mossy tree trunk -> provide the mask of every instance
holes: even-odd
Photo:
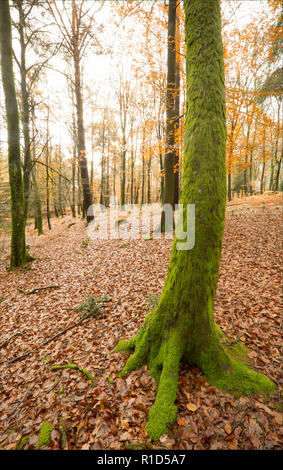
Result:
[[[0,33],[1,55],[2,82],[4,91],[8,131],[8,153],[9,175],[11,202],[12,234],[11,239],[11,248],[10,269],[25,264],[25,262],[31,259],[27,253],[25,239],[25,217],[24,202],[23,183],[21,167],[19,117],[15,86],[12,57],[13,57],[12,45],[11,22],[9,4],[9,0],[1,0],[0,5]]]
[[[185,14],[187,82],[187,93],[188,103],[186,123],[181,198],[181,203],[185,205],[185,221],[187,204],[195,204],[195,245],[192,251],[177,249],[178,239],[174,240],[167,276],[160,300],[156,308],[146,316],[144,324],[133,339],[120,341],[116,348],[117,351],[134,349],[121,374],[126,374],[146,363],[149,367],[150,373],[158,382],[158,389],[155,403],[149,413],[147,431],[150,437],[157,439],[164,433],[168,432],[167,423],[173,423],[177,415],[177,408],[174,403],[177,396],[179,368],[181,360],[197,365],[204,373],[208,381],[219,387],[248,394],[258,390],[271,391],[274,385],[268,378],[251,370],[233,358],[236,347],[225,347],[221,339],[223,332],[215,325],[213,317],[214,300],[218,279],[225,211],[226,189],[225,143],[226,137],[224,75],[221,29],[220,0],[208,0],[204,3],[197,0],[184,0]],[[242,352],[240,347],[237,343],[237,351]]]
[[[25,16],[23,1],[21,0],[17,2],[16,7],[19,13],[19,19],[18,28],[20,41],[21,53],[19,67],[20,65],[21,83],[22,117],[22,124],[24,140],[24,151],[23,174],[24,201],[25,205],[25,220],[27,220],[30,194],[30,178],[32,170],[31,151],[30,126],[30,115],[29,94],[27,86],[27,78],[26,55],[27,44],[25,36],[26,36],[26,14]]]

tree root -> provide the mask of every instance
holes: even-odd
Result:
[[[167,425],[175,422],[178,411],[175,402],[177,395],[178,388],[179,366],[182,357],[183,347],[178,334],[178,330],[173,328],[169,331],[166,339],[161,342],[156,341],[154,330],[156,322],[148,317],[147,322],[134,339],[128,341],[122,340],[115,348],[116,351],[125,351],[135,348],[133,355],[129,357],[124,368],[121,373],[123,376],[147,363],[150,369],[149,374],[158,382],[158,388],[155,402],[149,413],[146,429],[148,434],[152,439],[156,440],[163,434],[168,433],[169,430]]]
[[[230,341],[226,348],[220,340],[226,337],[217,326],[215,330],[215,335],[208,336],[206,344],[202,342],[190,345],[188,335],[184,335],[182,329],[176,325],[174,326],[164,323],[159,308],[147,315],[144,323],[135,337],[129,340],[121,340],[115,348],[115,351],[125,351],[134,350],[133,354],[129,357],[120,375],[125,375],[145,365],[149,366],[149,374],[156,380],[158,387],[155,402],[149,412],[146,429],[149,437],[156,440],[163,434],[168,433],[168,424],[174,423],[178,412],[175,402],[177,396],[180,361],[184,360],[190,364],[194,364],[202,370],[207,381],[217,387],[228,391],[237,396],[260,393],[269,394],[274,391],[275,385],[269,378],[252,370],[245,364],[248,350],[240,344]]]
[[[52,366],[51,369],[52,371],[56,371],[62,369],[73,369],[78,370],[84,374],[87,378],[89,380],[94,383],[95,379],[89,371],[75,364],[67,364],[65,365],[60,365]]]

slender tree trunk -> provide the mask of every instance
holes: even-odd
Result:
[[[101,177],[100,196],[100,204],[104,205],[105,203],[105,159],[104,155],[105,145],[105,115],[103,118],[102,141],[102,145],[101,164]]]
[[[275,177],[274,191],[278,192],[279,187],[280,171],[281,170],[282,154],[283,150],[281,148],[281,156],[278,161],[277,159],[278,151],[278,146],[280,134],[280,125],[281,119],[280,121],[281,105],[281,98],[278,103],[278,107],[277,122],[278,123],[276,135],[275,148],[275,162],[277,163],[276,178]]]
[[[262,156],[263,163],[261,177],[260,189],[260,193],[263,194],[264,190],[264,183],[265,165],[266,165],[265,160],[265,147],[266,135],[266,131],[264,127],[263,141]]]
[[[51,219],[50,210],[50,200],[49,179],[49,130],[49,112],[50,114],[49,106],[49,102],[48,104],[47,115],[46,128],[47,126],[46,133],[46,213],[48,225],[49,230],[51,230],[51,222],[50,217]]]
[[[142,189],[141,204],[144,204],[145,202],[145,125],[143,128],[142,148]]]
[[[134,154],[135,156],[134,147],[133,126],[133,123],[131,126],[131,154],[130,173],[130,203],[133,204],[134,202],[134,165],[135,161]]]
[[[63,197],[62,192],[62,179],[61,175],[62,169],[62,159],[61,148],[59,145],[58,149],[59,165],[59,170],[60,174],[58,176],[58,198],[59,208],[59,212],[62,218],[64,217]]]
[[[149,413],[147,431],[151,438],[158,439],[161,434],[168,432],[167,424],[175,421],[178,410],[174,403],[177,397],[178,381],[180,361],[185,361],[196,365],[204,372],[206,379],[218,387],[243,393],[250,393],[261,390],[266,392],[274,390],[274,384],[264,376],[248,369],[245,365],[231,358],[238,347],[231,345],[227,348],[221,340],[222,330],[214,324],[213,314],[214,300],[218,278],[225,213],[226,191],[226,173],[225,150],[226,132],[223,52],[222,46],[220,0],[206,0],[205,4],[197,0],[184,0],[185,12],[187,84],[188,105],[186,123],[184,161],[182,183],[181,202],[184,206],[184,215],[186,221],[187,204],[195,204],[195,244],[193,249],[187,250],[179,239],[174,240],[166,281],[158,304],[152,312],[148,313],[142,326],[135,337],[127,341],[123,340],[116,346],[116,351],[134,349],[134,353],[127,361],[121,374],[126,374],[144,364],[149,364],[150,374],[158,381],[158,390],[155,402]]]
[[[174,160],[174,205],[179,204],[179,183],[180,185],[179,177],[180,173],[179,156],[180,145],[179,144],[179,136],[176,140],[176,136],[180,135],[179,134],[180,122],[179,114],[180,116],[180,71],[180,47],[179,28],[178,5],[176,8],[176,29],[175,38],[176,60],[175,87],[175,120],[174,124],[175,128],[175,137]]]
[[[19,12],[19,28],[18,26],[20,41],[21,53],[20,64],[21,86],[22,110],[22,119],[24,142],[24,152],[23,175],[24,194],[25,212],[25,220],[27,220],[30,190],[30,178],[32,169],[31,154],[30,124],[30,118],[29,95],[27,87],[26,53],[25,32],[25,16],[23,10],[23,2],[21,1],[16,4]]]
[[[245,195],[248,195],[248,154],[249,146],[250,128],[250,123],[248,126],[246,139],[245,158],[244,178],[244,187]]]
[[[274,186],[274,162],[275,158],[274,160],[274,155],[272,155],[270,165],[271,165],[270,174],[269,187],[269,191],[272,191]]]
[[[113,157],[113,196],[116,197],[116,151],[114,148]]]
[[[151,137],[150,135],[149,150],[149,155],[147,165],[147,203],[150,204],[151,204],[151,162],[152,158],[151,153]]]
[[[123,145],[123,149],[121,152],[121,196],[121,206],[124,206],[125,204],[125,198],[126,178],[126,139],[124,134],[122,145]]]
[[[12,44],[11,21],[9,4],[9,0],[1,0],[0,5],[0,31],[1,63],[2,79],[5,101],[8,131],[8,155],[9,177],[11,201],[12,235],[11,233],[11,246],[10,269],[25,264],[30,258],[26,251],[25,234],[25,221],[24,198],[22,173],[21,168],[19,116],[17,103],[12,59],[13,55]]]
[[[279,189],[280,176],[281,166],[283,155],[283,147],[282,145],[281,152],[281,156],[279,160],[278,159],[277,167],[275,183],[274,191],[277,192]]]
[[[85,136],[83,116],[83,104],[81,90],[80,65],[79,54],[76,47],[74,53],[75,83],[76,108],[77,110],[77,130],[78,146],[79,162],[81,179],[83,194],[84,207],[87,214],[87,220],[88,224],[93,219],[93,215],[87,212],[89,208],[92,204],[92,195],[90,187],[87,163],[86,153]]]
[[[170,204],[174,210],[174,157],[175,135],[175,92],[176,54],[175,46],[176,26],[176,8],[177,0],[169,0],[168,13],[168,48],[167,71],[166,109],[166,146],[164,164],[164,204]],[[172,221],[166,221],[165,212],[162,210],[161,217],[161,231],[164,232],[168,230],[172,225]]]
[[[72,213],[72,217],[76,217],[76,186],[75,182],[76,180],[76,170],[77,150],[76,127],[75,122],[75,116],[73,111],[72,133],[73,143],[73,148],[72,169],[72,202],[71,207]],[[73,104],[73,99],[72,101],[72,106]],[[72,96],[73,98],[73,93]]]
[[[164,202],[164,172],[163,159],[162,148],[160,143],[159,148],[159,155],[160,173],[160,196],[161,204],[165,203]]]
[[[32,172],[32,178],[34,190],[35,202],[36,223],[36,227],[38,231],[38,236],[42,234],[43,234],[43,226],[42,213],[40,196],[37,181],[35,170],[33,167]]]
[[[43,234],[43,222],[41,202],[40,194],[37,181],[36,170],[34,166],[32,169],[32,177],[34,189],[35,199],[36,224],[36,227],[38,231],[38,236],[42,234]],[[31,149],[32,153],[32,158],[34,162],[36,160],[35,143],[35,106],[33,102],[32,104],[32,112],[31,116],[32,120],[32,138],[33,144]]]
[[[228,200],[231,201],[232,199],[232,177],[231,173],[228,173],[227,178],[228,182],[227,185],[228,183],[227,190]]]

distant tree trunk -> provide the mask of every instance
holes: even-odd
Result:
[[[32,170],[32,178],[34,190],[35,202],[36,223],[36,227],[38,231],[38,236],[42,234],[43,234],[43,222],[42,217],[41,202],[38,187],[36,175],[34,167]]]
[[[90,186],[93,197],[94,199],[94,188],[93,190],[94,182],[94,150],[95,146],[94,141],[94,124],[93,119],[94,121],[94,116],[92,116],[91,136],[91,165],[90,182]]]
[[[114,148],[113,157],[113,196],[116,197],[116,151]]]
[[[145,202],[145,127],[143,127],[143,131],[142,146],[142,189],[141,204],[144,204]]]
[[[149,155],[147,165],[147,203],[150,204],[151,204],[151,162],[152,158],[151,153],[151,138],[150,136],[149,149]]]
[[[266,131],[264,127],[263,136],[263,140],[262,157],[263,163],[261,177],[260,189],[260,193],[263,194],[264,190],[264,182],[265,164],[266,166],[265,159],[265,147],[266,135]]]
[[[62,159],[61,148],[59,145],[58,149],[59,163],[59,172],[60,174],[58,176],[58,198],[59,212],[62,218],[64,217],[63,197],[62,192],[62,179],[61,175],[62,169]]]
[[[81,193],[81,186],[80,169],[79,161],[79,157],[78,155],[77,162],[77,175],[78,193],[78,199],[77,203],[78,215],[81,215],[82,208]]]
[[[24,194],[25,212],[25,220],[27,220],[30,190],[30,178],[32,169],[31,154],[30,124],[30,116],[29,95],[27,87],[27,79],[26,56],[25,30],[26,24],[26,20],[23,9],[23,1],[18,1],[16,5],[19,13],[19,26],[18,26],[20,42],[21,52],[20,64],[21,86],[22,110],[22,118],[24,142],[24,152],[23,175]]]
[[[87,217],[87,224],[95,217],[87,212],[92,203],[92,195],[90,187],[86,154],[85,135],[83,115],[83,104],[81,88],[80,54],[78,40],[80,39],[76,36],[73,36],[73,58],[75,74],[75,94],[76,98],[77,120],[77,132],[78,146],[79,162],[83,195],[84,206]],[[75,0],[72,0],[72,6],[73,10],[72,19],[73,25],[72,30],[75,31],[76,13],[76,4]]]
[[[50,216],[51,218],[50,211],[50,204],[49,183],[49,115],[50,111],[49,109],[49,105],[48,103],[47,115],[47,119],[46,124],[47,128],[46,135],[46,213],[48,225],[49,230],[51,230],[51,223]]]
[[[13,67],[13,58],[11,24],[10,9],[8,0],[1,0],[0,5],[0,33],[1,61],[2,79],[5,101],[8,131],[8,155],[9,177],[11,201],[12,232],[11,243],[10,269],[25,264],[30,258],[26,251],[25,234],[25,212],[24,203],[23,182],[21,169],[20,140],[19,117],[15,86]]]
[[[110,207],[110,137],[108,134],[108,147],[107,152],[106,171],[106,188],[105,203],[105,207]]]
[[[166,146],[164,164],[165,179],[164,180],[164,204],[170,204],[174,209],[174,156],[175,134],[175,127],[174,123],[175,113],[175,84],[176,62],[175,40],[176,30],[176,8],[177,0],[169,0],[168,13],[168,40],[167,79],[166,102]],[[164,232],[168,230],[171,225],[171,221],[166,220],[164,211],[161,212],[161,231]]]
[[[222,239],[224,226],[226,194],[226,169],[225,154],[226,136],[224,70],[221,30],[220,0],[206,0],[205,4],[197,0],[184,0],[185,12],[187,84],[188,103],[185,136],[185,145],[181,200],[184,205],[186,218],[187,204],[195,204],[195,244],[192,250],[178,248],[179,240],[175,239],[173,246],[166,279],[158,305],[146,316],[143,324],[134,339],[122,340],[116,347],[116,351],[132,350],[133,354],[129,357],[121,375],[126,374],[147,364],[158,385],[155,403],[149,411],[147,429],[148,435],[155,440],[168,431],[167,425],[175,421],[178,411],[175,403],[177,396],[180,363],[183,361],[197,366],[203,371],[207,380],[220,388],[245,394],[261,390],[266,392],[274,390],[275,385],[266,377],[251,370],[235,360],[236,347],[232,344],[225,346],[224,341],[229,344],[221,330],[214,322],[213,316],[214,300],[218,281]]]
[[[274,187],[274,191],[278,192],[279,188],[280,172],[281,168],[282,156],[283,148],[282,146],[281,152],[281,156],[278,160],[277,158],[278,152],[278,147],[280,132],[280,126],[281,102],[281,98],[278,103],[278,107],[277,122],[278,123],[276,135],[275,146],[275,154],[274,159],[277,164],[276,175]]]
[[[125,204],[125,198],[126,178],[126,141],[124,136],[123,139],[123,143],[122,141],[123,148],[121,152],[121,197],[120,195],[121,201],[121,206],[124,206]]]
[[[133,128],[133,123],[131,123],[131,152],[130,171],[130,203],[133,204],[134,202],[134,166],[135,160],[134,155],[135,155],[134,151],[134,147]]]
[[[76,155],[74,152],[72,162],[72,203],[71,205],[72,217],[76,217],[76,210],[75,205],[76,207],[75,189],[75,182],[76,164]]]
[[[244,178],[244,187],[245,195],[248,195],[248,155],[249,145],[250,129],[251,125],[249,124],[248,126],[246,140],[245,155],[245,159]]]
[[[275,183],[274,191],[277,192],[279,190],[280,174],[281,166],[283,155],[283,147],[282,145],[281,152],[281,156],[277,163],[277,167]]]
[[[179,32],[179,28],[178,5],[176,8],[176,29],[175,38],[176,60],[175,87],[175,120],[174,124],[175,128],[175,137],[179,134],[180,122],[180,77],[180,45]],[[178,140],[178,146],[176,138],[175,138],[174,159],[174,205],[177,205],[179,202],[179,183],[180,185],[179,177],[180,173],[179,160],[179,150],[180,148]]]
[[[231,201],[232,199],[232,186],[231,177],[232,179],[231,173],[228,173],[227,180],[228,178],[228,183],[227,190],[228,200]]]
[[[43,234],[43,221],[40,194],[38,187],[36,172],[36,170],[34,166],[32,169],[32,177],[35,197],[36,227],[38,231],[38,236],[42,234]],[[35,144],[35,106],[33,102],[32,105],[32,112],[31,116],[32,120],[32,139],[33,143],[32,148],[32,157],[33,161],[36,161]]]
[[[102,145],[101,164],[101,177],[100,196],[100,204],[104,205],[105,203],[105,159],[104,155],[105,147],[105,115],[103,118],[102,138]]]
[[[72,201],[71,205],[72,217],[76,217],[76,186],[75,182],[76,178],[76,170],[77,150],[76,127],[75,122],[75,116],[73,112],[72,132],[73,142],[73,148],[72,169]]]
[[[159,146],[159,154],[160,172],[160,198],[162,205],[164,202],[164,172],[163,159],[162,148],[160,144]]]

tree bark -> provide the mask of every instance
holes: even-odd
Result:
[[[166,281],[157,307],[147,315],[143,325],[134,338],[127,341],[123,340],[116,347],[116,351],[134,349],[134,353],[127,361],[121,374],[126,374],[144,364],[149,364],[150,374],[158,381],[158,389],[155,402],[149,413],[147,428],[148,435],[157,440],[161,434],[168,432],[167,424],[176,421],[177,409],[174,403],[177,396],[179,368],[181,360],[197,365],[204,373],[208,381],[221,388],[242,393],[250,393],[261,390],[270,391],[274,389],[274,384],[264,376],[248,369],[244,364],[234,361],[233,356],[240,345],[225,347],[221,340],[222,332],[215,324],[213,318],[214,299],[217,285],[225,214],[226,190],[226,171],[225,152],[226,130],[223,51],[222,46],[220,0],[206,0],[205,4],[197,0],[185,0],[185,26],[187,50],[186,55],[188,108],[187,108],[181,200],[186,218],[187,204],[195,204],[195,246],[192,250],[179,249],[180,240],[174,240]]]
[[[20,41],[21,53],[20,64],[21,86],[22,110],[22,119],[24,142],[24,152],[23,175],[24,198],[25,208],[25,220],[27,220],[30,191],[30,178],[32,169],[31,154],[30,124],[30,118],[29,95],[27,87],[26,51],[25,35],[26,19],[23,9],[23,1],[18,1],[16,5],[19,13],[19,26],[18,26]]]
[[[83,105],[81,92],[80,69],[80,64],[78,51],[74,53],[75,81],[75,94],[76,98],[77,120],[77,130],[78,146],[79,162],[81,181],[82,185],[84,206],[87,216],[87,224],[94,218],[91,214],[87,212],[89,208],[92,204],[92,195],[89,182],[89,178],[88,171],[86,154],[85,135],[83,117]]]
[[[174,159],[174,205],[179,204],[179,189],[180,179],[179,177],[180,173],[179,160],[179,156],[180,144],[178,138],[178,145],[176,137],[179,133],[180,123],[180,77],[180,47],[179,28],[178,5],[176,8],[176,29],[175,36],[176,62],[175,85],[175,120],[174,124],[175,128],[174,132],[175,134]]]
[[[31,259],[26,251],[25,234],[25,217],[24,202],[23,183],[21,167],[20,144],[20,140],[19,117],[15,86],[12,57],[13,57],[10,9],[8,0],[2,0],[0,3],[0,32],[1,62],[2,78],[5,101],[8,131],[8,156],[9,176],[11,203],[12,233],[11,236],[11,246],[10,269],[25,264],[25,262]]]
[[[176,54],[175,46],[176,26],[176,8],[177,0],[169,0],[168,15],[168,47],[167,70],[166,110],[166,146],[164,162],[164,204],[170,204],[174,209],[174,157],[175,135],[175,94]],[[165,212],[162,210],[161,217],[161,231],[165,233],[172,224],[171,221],[166,221]]]

